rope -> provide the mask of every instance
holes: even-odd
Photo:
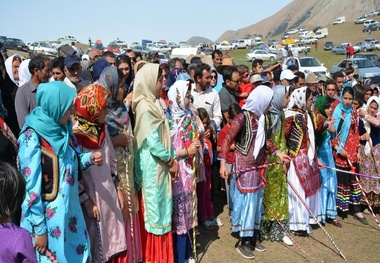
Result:
[[[316,217],[312,212],[311,210],[294,187],[291,182],[287,179],[288,186],[289,185],[292,189],[293,191],[297,196],[301,202],[308,211],[312,216],[319,226],[324,232],[328,237],[337,250],[344,260],[346,260],[346,258],[335,242],[322,225]]]
[[[351,174],[357,176],[364,177],[370,179],[380,179],[380,176],[372,176],[369,174],[364,174],[355,172],[351,170],[352,171],[348,171],[332,167],[326,166],[321,167],[324,168],[325,168],[333,170],[344,173]]]
[[[291,236],[282,223],[277,218],[267,204],[263,201],[263,203],[266,208],[270,213],[276,220],[277,222],[281,227],[286,234],[299,249],[306,255],[306,253],[301,247]]]

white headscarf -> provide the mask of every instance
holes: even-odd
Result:
[[[11,80],[18,86],[19,86],[19,80],[15,80],[14,77],[12,67],[13,62],[16,57],[20,58],[20,61],[22,61],[21,56],[17,53],[7,58],[5,62],[6,71],[8,74]]]
[[[366,106],[366,111],[368,112],[369,107],[372,102],[376,102],[380,108],[380,101],[379,97],[375,96],[371,96],[368,100]],[[364,151],[367,156],[369,155],[371,150],[372,142],[371,137],[366,143],[364,149]],[[363,119],[364,128],[369,135],[371,132],[371,127],[370,122],[366,121]],[[378,112],[379,114],[379,108],[378,111],[373,115],[376,116]]]
[[[23,61],[22,61],[19,68],[19,86],[21,86],[26,83],[31,79],[31,74],[29,70],[29,63],[31,59],[27,59]]]
[[[258,128],[255,140],[254,153],[254,158],[256,159],[259,152],[265,143],[265,118],[264,114],[263,114],[270,103],[273,97],[274,91],[266,85],[260,85],[254,89],[249,95],[244,106],[243,105],[242,110],[246,110],[251,112],[255,114],[259,119],[258,124]]]

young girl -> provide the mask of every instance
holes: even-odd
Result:
[[[0,245],[0,262],[35,263],[37,262],[36,255],[33,246],[31,237],[29,233],[26,229],[17,226],[11,222],[11,217],[21,205],[25,195],[25,188],[26,184],[25,180],[19,172],[13,167],[10,164],[1,162],[0,165]]]
[[[83,152],[98,150],[103,154],[104,161],[102,166],[93,167],[83,172],[82,183],[83,188],[80,197],[91,242],[91,251],[94,262],[99,262],[112,261],[115,257],[120,258],[126,258],[125,252],[126,248],[125,233],[123,218],[118,201],[118,194],[116,189],[118,183],[116,167],[116,158],[113,146],[105,125],[106,118],[108,111],[107,106],[107,102],[110,92],[100,85],[93,84],[82,89],[78,94],[75,101],[76,115],[77,121],[74,126],[73,131]]]
[[[239,73],[240,77],[240,81],[238,87],[238,91],[234,94],[237,99],[239,106],[241,107],[244,105],[247,98],[251,91],[252,91],[253,87],[252,82],[251,84],[250,79],[249,68],[245,65],[239,65],[238,68]]]
[[[212,230],[215,224],[220,226],[223,224],[219,218],[215,218],[214,211],[211,194],[212,182],[212,177],[211,179],[212,171],[212,163],[213,157],[212,144],[209,138],[204,138],[204,158],[205,174],[206,180],[199,182],[197,187],[198,203],[198,218],[203,223],[207,230]],[[210,124],[209,116],[207,112],[204,108],[199,108],[197,109],[199,117],[203,124],[205,130],[207,130]]]
[[[342,92],[340,104],[334,109],[333,118],[335,121],[334,126],[337,134],[336,138],[332,140],[333,153],[335,160],[336,168],[340,170],[350,171],[353,165],[357,165],[359,153],[359,133],[357,117],[357,113],[353,108],[354,90],[350,87],[345,87]],[[361,192],[355,177],[354,175],[338,171],[337,172],[338,189],[337,202],[338,213],[343,219],[348,216],[349,208],[352,204],[355,213],[354,218],[367,225],[368,223],[361,213],[360,206]]]
[[[331,143],[331,138],[335,137],[335,129],[331,118],[332,114],[331,106],[333,101],[334,100],[327,96],[321,96],[317,98],[315,105],[315,111],[317,122],[316,145],[318,158],[320,163],[325,166],[335,168],[335,164],[333,158]],[[337,197],[337,179],[335,170],[324,168],[320,170],[321,184],[321,191],[322,223],[332,223],[334,226],[341,227],[343,226],[337,220],[336,195]]]
[[[193,246],[192,237],[193,237],[192,230],[197,224],[197,215],[192,212],[197,209],[197,199],[195,194],[197,177],[196,170],[198,155],[198,150],[200,147],[200,142],[198,138],[198,132],[196,117],[190,109],[191,97],[191,88],[189,81],[181,80],[177,80],[170,88],[168,92],[168,107],[166,115],[169,121],[169,125],[173,148],[175,149],[179,167],[179,174],[177,179],[172,181],[173,202],[172,229],[174,241],[174,248],[175,262],[184,262],[188,261],[191,255]]]

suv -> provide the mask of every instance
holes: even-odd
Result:
[[[20,51],[29,52],[29,48],[22,40],[14,38],[6,38],[6,39],[3,43],[3,47],[7,49],[19,50]]]
[[[250,46],[247,40],[241,39],[239,40],[235,41],[237,42],[232,43],[232,48],[235,49],[240,49],[249,48]]]
[[[332,41],[327,41],[324,45],[324,50],[331,50],[334,46]]]

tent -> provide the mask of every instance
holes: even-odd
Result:
[[[293,38],[289,37],[287,38],[283,41],[283,43],[284,45],[293,44],[297,43],[296,42]]]

